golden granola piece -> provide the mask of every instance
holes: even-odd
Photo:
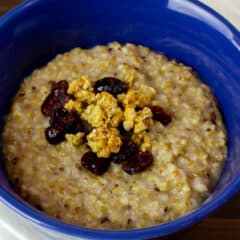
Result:
[[[89,81],[87,76],[82,76],[82,77],[75,79],[71,82],[70,82],[67,93],[73,95],[79,91],[84,90],[90,90],[92,91],[93,89],[91,85],[90,81]]]
[[[128,86],[131,87],[133,86],[134,81],[136,78],[134,74],[129,73],[129,74],[126,75],[124,80],[125,80],[126,83],[128,83]]]
[[[84,133],[83,132],[79,132],[75,134],[66,134],[65,136],[67,141],[68,141],[74,146],[78,146],[83,142],[82,138],[84,137]]]
[[[79,102],[84,102],[90,103],[94,101],[95,95],[93,91],[93,89],[89,80],[87,76],[83,76],[80,78],[74,79],[71,83],[70,81],[69,87],[67,93],[74,96]]]
[[[78,92],[74,95],[78,101],[83,102],[87,102],[89,104],[93,102],[95,97],[94,93],[90,91],[86,90],[82,90]]]
[[[80,115],[82,112],[83,111],[82,104],[81,102],[72,100],[71,98],[64,106],[64,108],[65,108],[69,111],[74,111],[78,113]]]
[[[121,142],[120,134],[117,128],[121,122],[123,122],[123,126],[126,131],[130,131],[132,128],[134,133],[133,138],[136,143],[141,146],[142,150],[148,150],[151,146],[151,142],[145,131],[153,125],[152,114],[151,109],[147,107],[151,102],[155,94],[155,90],[153,88],[143,85],[142,84],[138,90],[131,89],[126,93],[118,95],[118,102],[114,96],[109,93],[104,91],[95,95],[90,82],[86,76],[82,76],[81,78],[73,80],[69,85],[68,93],[74,96],[77,100],[71,100],[66,103],[65,106],[69,111],[75,111],[80,115],[82,119],[88,122],[91,126],[95,128],[87,137],[88,143],[92,151],[96,153],[98,157],[109,157],[111,153],[116,153],[120,150]],[[77,147],[82,141],[83,134],[80,133],[76,134],[67,134],[66,139]],[[130,82],[134,80],[134,75],[129,75],[125,78]],[[124,113],[118,105],[119,100],[124,106]],[[87,102],[88,106],[84,109],[84,106],[83,102]],[[136,111],[136,107],[143,108],[139,111]]]
[[[125,106],[124,117],[123,126],[126,131],[131,131],[129,130],[134,129],[134,133],[138,133],[142,131],[150,128],[153,124],[152,116],[152,112],[149,107],[145,107],[141,110],[137,112],[136,113],[134,105],[130,105],[130,104]]]
[[[99,106],[100,104],[102,108],[106,111],[108,110],[112,112],[116,110],[114,109],[118,107],[117,102],[117,100],[109,93],[104,91],[102,92],[97,94],[96,97],[96,102]]]
[[[109,157],[111,153],[115,153],[119,152],[122,143],[118,129],[114,128],[98,127],[90,132],[87,137],[88,143],[92,151],[96,153],[98,157],[102,157],[107,158]]]
[[[104,124],[105,120],[106,120],[106,116],[104,112],[101,107],[101,106],[94,104],[90,104],[84,111],[81,116],[82,118],[83,119],[87,121],[92,127],[98,127]]]
[[[134,105],[137,107],[142,107],[146,106],[150,104],[155,94],[155,92],[154,88],[146,86],[147,85],[141,85],[139,89],[135,90],[131,89],[126,93],[120,94],[118,96],[118,100],[125,106],[129,104]]]
[[[150,138],[146,132],[147,131],[143,131],[139,133],[134,133],[132,136],[132,140],[138,145],[140,146],[141,151],[146,151],[151,149],[152,143]]]
[[[124,117],[123,126],[126,131],[130,131],[134,126],[134,121],[136,117],[136,114],[135,107],[136,106],[128,104],[130,105],[126,105],[125,108],[124,113]]]
[[[138,133],[142,131],[150,128],[153,124],[152,116],[152,112],[150,108],[146,107],[145,106],[142,110],[137,112],[137,117],[135,119],[134,129],[134,133]]]
[[[117,100],[109,93],[107,92],[101,92],[96,95],[95,102],[89,105],[83,113],[81,117],[94,127],[98,127],[102,125],[107,125],[111,127],[118,127],[123,118],[123,114],[122,110],[118,106]]]

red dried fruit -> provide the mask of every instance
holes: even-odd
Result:
[[[111,154],[111,157],[110,158],[112,162],[119,164],[125,161],[126,161],[126,154],[120,151],[121,152],[117,153]]]
[[[133,156],[135,156],[138,151],[139,150],[137,145],[132,141],[128,139],[124,141],[119,152],[114,154],[111,154],[111,158],[110,156],[111,161],[118,164],[129,160]]]
[[[56,83],[54,83],[52,85],[52,89],[51,93],[47,96],[43,103],[41,107],[41,112],[42,110],[43,115],[47,116],[51,116],[51,115],[53,111],[63,107],[65,103],[69,101],[70,100],[70,96],[67,93],[68,85],[67,81],[64,80]]]
[[[153,119],[159,121],[164,125],[165,125],[165,126],[169,124],[172,120],[171,116],[162,109],[161,107],[157,106],[150,106],[150,108],[153,114]]]
[[[81,160],[81,163],[84,168],[90,171],[96,175],[101,175],[105,173],[108,169],[110,165],[110,160],[106,158],[98,158],[96,154],[90,151],[84,154]]]
[[[94,89],[95,92],[100,92],[105,91],[110,93],[115,96],[118,94],[122,93],[127,92],[128,88],[128,84],[116,78],[112,77],[106,77],[104,78],[99,80],[95,82]]]
[[[51,116],[50,120],[50,124],[62,126],[63,130],[64,128],[65,133],[76,133],[80,131],[82,131],[82,125],[78,115],[76,112],[67,112],[69,111],[63,108],[59,108],[61,109],[54,110]]]
[[[68,89],[68,82],[66,80],[62,80],[58,82],[54,82],[52,85],[52,91],[57,91],[64,92],[66,93]]]
[[[124,153],[125,151],[125,153],[127,157],[131,157],[133,155],[138,152],[138,147],[136,143],[135,144],[132,140],[126,139],[128,140],[125,140],[121,148]]]
[[[143,171],[151,165],[153,161],[153,156],[151,152],[149,151],[145,151],[147,152],[139,152],[133,157],[132,157],[130,161],[127,161],[123,163],[122,167],[124,171],[131,175],[138,173]]]
[[[45,136],[47,140],[49,143],[54,145],[58,144],[63,141],[65,140],[65,132],[61,125],[51,125],[51,126],[45,129]]]
[[[80,131],[82,131],[82,126],[79,118],[76,112],[69,112],[65,109],[63,108],[59,108],[61,109],[54,110],[51,116],[50,121],[50,127],[48,127],[45,131],[45,135],[48,142],[55,145],[65,140],[65,134],[68,133],[76,133]]]

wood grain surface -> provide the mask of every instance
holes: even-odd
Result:
[[[240,192],[221,208],[218,210],[211,216],[197,224],[181,232],[172,235],[168,237],[162,239],[177,240],[226,240],[224,239],[240,240]],[[0,0],[0,16],[15,6],[22,1],[20,0]]]

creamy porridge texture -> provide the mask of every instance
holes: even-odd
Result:
[[[221,172],[227,150],[226,144],[227,138],[224,125],[214,97],[209,88],[199,78],[191,68],[171,60],[163,55],[156,53],[145,47],[132,44],[120,45],[117,41],[104,46],[97,46],[91,49],[83,49],[77,48],[58,56],[41,69],[37,69],[25,79],[13,102],[9,115],[7,116],[2,136],[3,151],[8,175],[18,193],[27,201],[45,213],[69,223],[93,228],[108,229],[125,229],[146,227],[173,220],[197,208],[210,193]],[[118,164],[118,158],[114,159],[125,145],[131,145],[132,150],[137,145],[141,151],[141,159],[147,158],[143,171],[136,171],[129,170],[129,163]],[[52,120],[64,115],[65,119],[74,123],[74,130],[69,128],[65,135],[61,135],[57,138],[45,139],[50,136],[49,129],[53,124]],[[56,90],[61,96],[61,105],[65,107],[59,111],[49,112],[48,108],[43,108],[43,103],[50,102],[49,97]],[[109,93],[106,84],[109,78],[120,79],[120,92]],[[99,157],[102,166],[101,172],[89,168],[89,160]],[[86,123],[84,127],[74,122],[78,116]],[[121,132],[131,139],[131,143],[121,137]],[[104,78],[99,87],[96,82]],[[66,117],[67,109],[71,114]],[[164,116],[159,121],[158,116]]]

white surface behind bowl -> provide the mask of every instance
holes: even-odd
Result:
[[[18,215],[0,202],[0,240],[53,240],[52,238],[48,237],[43,233],[39,231],[33,226],[23,220],[23,218]],[[239,29],[240,29],[240,0],[202,0],[200,1],[208,5],[220,13]]]
[[[240,1],[238,0],[200,0],[200,2],[202,2],[209,6],[225,17],[227,19],[238,29],[240,30],[240,20],[239,22],[240,16]]]

